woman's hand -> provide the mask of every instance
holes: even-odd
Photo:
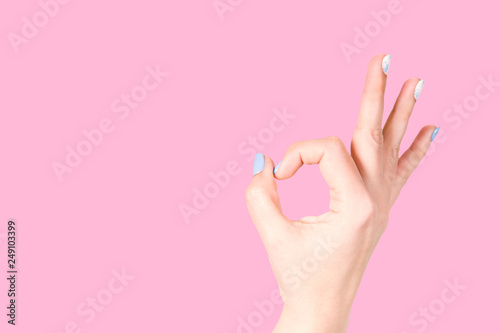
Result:
[[[378,55],[372,59],[369,65],[356,128],[353,135],[350,155],[340,139],[334,137],[298,142],[291,145],[274,173],[274,163],[270,158],[257,153],[254,164],[254,176],[246,192],[248,209],[266,248],[273,271],[277,279],[284,302],[284,309],[274,332],[299,332],[303,333],[346,332],[349,312],[364,271],[374,249],[387,226],[389,211],[407,180],[426,153],[432,140],[439,129],[430,125],[424,127],[406,152],[400,156],[399,148],[411,114],[423,86],[423,81],[415,78],[405,82],[392,111],[383,128],[382,123],[387,72],[390,64],[390,56]],[[275,179],[286,179],[292,177],[303,164],[318,164],[321,172],[330,189],[330,200],[327,212],[319,216],[309,216],[296,221],[289,220],[282,212]]]

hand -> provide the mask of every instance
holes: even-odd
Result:
[[[274,162],[268,157],[257,153],[254,164],[254,176],[246,192],[247,206],[267,251],[272,268],[278,282],[284,303],[283,312],[274,332],[299,332],[303,333],[346,332],[350,309],[363,274],[371,255],[388,224],[389,211],[407,180],[426,153],[432,140],[439,129],[431,125],[425,126],[405,153],[399,156],[399,148],[411,114],[424,82],[415,78],[405,82],[390,115],[382,129],[385,90],[390,56],[378,55],[371,60],[367,74],[356,128],[353,135],[350,155],[340,139],[333,137],[294,143],[290,146],[273,176]],[[296,221],[289,220],[283,213],[280,205],[275,178],[282,180],[292,177],[303,164],[318,164],[321,172],[330,189],[330,200],[327,212],[319,216],[309,216]]]

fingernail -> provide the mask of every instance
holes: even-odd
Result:
[[[432,134],[431,138],[431,142],[434,140],[440,129],[440,127],[436,128]]]
[[[386,55],[383,60],[382,67],[383,70],[386,75],[387,75],[388,71],[390,67],[391,59],[391,55]]]
[[[265,158],[263,154],[259,153],[258,152],[255,156],[254,163],[253,171],[253,175],[255,175],[263,171],[265,164]]]
[[[274,169],[273,174],[277,174],[276,173],[278,170],[280,166],[281,162],[281,160],[276,167]]]
[[[424,80],[420,80],[417,85],[415,89],[414,96],[416,100],[418,99],[420,95],[423,88],[425,82]]]

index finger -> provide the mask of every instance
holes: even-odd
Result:
[[[303,164],[319,164],[320,170],[331,190],[331,201],[330,209],[332,210],[332,203],[340,200],[344,201],[348,198],[353,198],[356,194],[365,189],[363,181],[355,164],[341,140],[336,137],[328,137],[328,138],[305,141],[295,143],[290,146],[281,162],[275,174],[276,179],[286,179],[292,177]]]

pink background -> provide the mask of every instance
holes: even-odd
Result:
[[[7,36],[10,32],[21,34],[22,17],[31,18],[41,8],[36,0],[17,0],[0,4],[0,86],[1,94],[0,149],[1,153],[0,236],[5,236],[8,218],[18,221],[18,289],[17,328],[6,324],[6,242],[1,238],[1,332],[79,332],[64,326],[74,321],[82,332],[237,332],[238,318],[246,318],[257,310],[253,303],[267,300],[277,286],[258,235],[248,215],[243,192],[251,178],[252,162],[237,150],[251,136],[259,135],[274,116],[273,109],[286,109],[296,117],[262,149],[277,163],[293,141],[338,135],[348,146],[354,126],[367,63],[376,53],[392,54],[387,93],[387,113],[405,79],[417,76],[427,80],[404,141],[405,149],[422,126],[431,123],[443,128],[427,158],[413,176],[392,211],[390,225],[370,263],[353,308],[349,332],[418,332],[409,322],[410,315],[440,297],[446,281],[456,279],[468,288],[433,321],[425,332],[498,332],[498,300],[500,296],[498,195],[500,162],[498,158],[500,86],[472,112],[459,116],[446,110],[474,95],[480,76],[491,76],[500,82],[499,7],[496,1],[401,1],[401,12],[348,62],[339,48],[342,42],[353,44],[354,30],[374,20],[370,13],[387,8],[389,1],[243,1],[220,19],[210,1],[70,1],[16,53]],[[278,183],[284,209],[291,219],[326,211],[325,186],[316,167],[306,167],[293,179]],[[74,148],[84,137],[81,131],[97,128],[104,117],[112,120],[115,129],[60,183],[51,165],[55,161],[64,163],[67,145]],[[212,181],[208,173],[223,170],[230,161],[236,161],[242,169],[215,198],[186,224],[179,210],[181,204],[192,205],[194,192]],[[123,121],[111,108],[112,102],[142,82],[148,65],[171,74]],[[80,304],[102,292],[121,268],[135,278],[89,323],[76,312]],[[278,318],[279,307],[252,331],[269,333]]]

